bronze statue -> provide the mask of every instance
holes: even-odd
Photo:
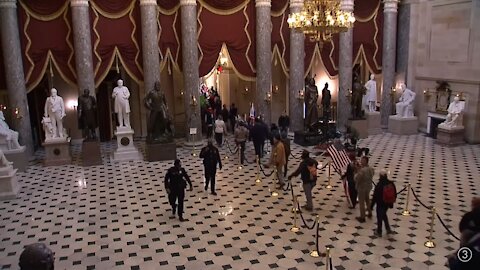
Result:
[[[305,105],[305,128],[310,130],[312,125],[318,122],[318,109],[317,105],[318,95],[318,90],[315,84],[315,82],[314,77],[308,76],[307,76],[305,80],[305,93],[304,97]]]
[[[150,110],[150,114],[149,119],[147,125],[147,142],[152,143],[164,143],[173,141],[173,136],[174,130],[171,117],[169,114],[165,96],[164,92],[160,88],[160,82],[156,81],[154,85],[154,89],[148,92],[144,100],[145,107]]]
[[[363,97],[366,93],[366,88],[360,81],[359,75],[355,75],[354,78],[352,90],[351,110],[352,112],[352,119],[362,119],[364,116],[364,111],[362,107],[362,101]]]
[[[331,105],[331,94],[329,89],[328,88],[328,83],[325,83],[324,89],[322,91],[322,99],[323,117],[324,121],[328,121],[330,118],[330,117],[331,109],[330,111]]]
[[[88,140],[96,140],[97,117],[96,113],[97,107],[96,101],[95,97],[91,96],[88,89],[84,89],[83,95],[78,98],[78,107],[77,111],[78,115],[78,127],[82,130],[83,136]]]

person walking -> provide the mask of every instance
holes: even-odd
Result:
[[[297,169],[289,176],[288,175],[288,180],[290,180],[294,177],[300,175],[303,185],[303,187],[307,203],[303,206],[306,210],[311,211],[313,210],[312,191],[316,183],[317,177],[313,174],[316,174],[316,169],[318,165],[318,162],[312,158],[309,157],[309,152],[306,150],[304,150],[301,155],[302,160],[299,165]]]
[[[218,195],[215,191],[215,179],[217,164],[220,170],[222,169],[222,165],[221,160],[218,149],[213,144],[211,140],[209,140],[206,146],[202,148],[199,157],[203,159],[204,168],[205,176],[205,191],[209,190],[208,189],[208,185],[210,184],[211,190],[211,195]]]
[[[234,132],[236,125],[236,121],[238,113],[238,109],[236,108],[235,103],[232,103],[229,112],[230,123],[231,127],[233,133]]]
[[[223,116],[222,118],[221,114],[215,122],[215,139],[217,143],[218,146],[221,147],[223,143],[223,134],[227,132],[227,129],[224,121],[223,120]]]
[[[225,103],[222,108],[221,113],[222,118],[225,123],[226,127],[228,127],[228,124],[227,124],[229,120],[229,110],[227,108]],[[232,132],[233,134],[233,129],[231,130]]]
[[[361,223],[365,222],[366,208],[368,211],[368,217],[370,218],[372,217],[372,213],[370,209],[371,204],[370,203],[370,199],[369,194],[372,188],[372,182],[374,174],[374,169],[370,167],[368,163],[370,159],[366,156],[361,157],[361,167],[357,173],[354,178],[355,183],[358,194],[358,199],[360,207],[360,217],[355,218]]]
[[[384,223],[388,235],[393,233],[390,227],[387,214],[387,210],[390,208],[393,208],[393,205],[396,199],[396,195],[397,191],[394,183],[388,179],[386,170],[381,170],[379,180],[375,187],[374,192],[372,198],[372,203],[370,209],[371,212],[376,204],[377,225],[377,229],[375,230],[375,234],[378,238],[382,236],[382,223]]]
[[[253,142],[255,151],[255,155],[262,159],[263,155],[263,145],[268,136],[268,132],[265,129],[259,118],[255,118],[255,122],[254,126],[250,129],[250,137]]]
[[[240,155],[240,162],[242,166],[244,164],[245,156],[245,145],[249,135],[249,131],[246,126],[246,125],[243,121],[239,121],[235,130],[234,135],[236,145],[239,147]]]
[[[289,124],[290,126],[290,121],[289,117],[286,112],[287,111],[283,111],[283,112],[279,118],[278,121],[278,125],[280,130],[286,132],[288,132]]]
[[[190,187],[190,191],[194,190],[193,189],[192,183],[185,169],[181,167],[181,162],[178,158],[174,162],[174,166],[168,169],[165,178],[165,188],[168,194],[169,202],[172,207],[172,214],[175,215],[177,208],[176,203],[178,199],[178,212],[179,220],[183,222],[184,221],[183,214],[185,191],[188,181]]]
[[[355,177],[355,172],[359,166],[356,159],[355,153],[351,153],[350,152],[349,157],[351,161],[348,165],[346,171],[341,177],[343,183],[349,206],[352,209],[354,209],[357,203],[357,191],[355,186],[354,175]]]
[[[276,176],[281,189],[284,185],[285,185],[284,180],[283,168],[285,164],[285,149],[283,144],[281,141],[280,136],[278,133],[274,138],[274,143],[272,149],[269,165],[270,166],[275,166],[276,170]]]
[[[205,114],[205,124],[207,128],[207,139],[211,138],[212,137],[213,129],[213,123],[214,125],[213,118],[213,110],[210,106],[206,111]]]

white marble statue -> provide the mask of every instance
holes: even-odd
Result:
[[[130,94],[128,88],[123,85],[123,80],[117,80],[117,87],[113,88],[112,98],[114,98],[115,105],[115,113],[117,113],[118,123],[119,121],[119,127],[130,127],[130,120],[129,116],[130,110],[129,100]]]
[[[398,103],[396,103],[396,116],[399,117],[405,118],[406,117],[414,117],[413,108],[414,110],[414,102],[416,94],[411,90],[407,88],[405,84],[403,82],[400,86],[402,93]]]
[[[3,112],[4,111],[0,111],[0,143],[4,144],[3,143],[2,141],[4,140],[6,145],[6,150],[19,149],[20,147],[19,142],[18,144],[18,139],[19,133],[9,128],[8,124],[5,122],[5,118]]]
[[[465,105],[463,101],[460,101],[459,97],[455,97],[453,102],[451,102],[448,108],[448,112],[447,119],[438,126],[439,127],[448,129],[457,128],[463,128],[463,121],[464,107]]]
[[[66,116],[64,103],[63,98],[57,95],[57,91],[54,87],[51,90],[51,96],[47,98],[45,105],[45,110],[44,117],[41,123],[45,122],[45,118],[48,118],[50,120],[50,124],[49,131],[45,130],[46,134],[46,137],[57,138],[62,138],[67,136],[64,131],[62,119]]]
[[[2,150],[0,148],[0,169],[3,169],[7,167],[12,167],[10,166],[14,163],[9,161],[8,161],[5,156]]]
[[[376,83],[374,74],[370,75],[370,80],[366,82],[365,87],[367,89],[366,93],[365,98],[366,107],[369,112],[373,112],[376,111],[377,93],[377,85]]]

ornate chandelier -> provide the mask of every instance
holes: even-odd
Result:
[[[289,27],[298,31],[302,31],[305,35],[309,36],[311,41],[329,41],[334,33],[344,32],[353,27],[355,20],[353,12],[345,11],[340,9],[340,0],[305,0],[304,5],[301,12],[291,13],[287,21],[289,25]]]

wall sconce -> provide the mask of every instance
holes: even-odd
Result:
[[[348,89],[347,88],[347,92],[345,96],[346,96],[349,101],[350,103],[352,98],[353,93],[352,90]]]
[[[392,86],[391,89],[390,95],[393,97],[396,95],[396,87]]]
[[[272,93],[274,94],[278,94],[279,93],[279,89],[278,85],[275,85],[272,89]]]
[[[463,101],[464,99],[464,97],[463,92],[459,92],[461,93],[457,93],[456,96],[456,97],[460,97],[458,98]]]
[[[78,106],[78,101],[76,100],[69,100],[67,103],[67,108],[69,108],[73,110],[76,110]]]
[[[428,102],[431,96],[430,90],[428,88],[424,90],[423,89],[424,100]]]
[[[303,89],[298,91],[297,99],[300,100],[304,100],[304,90]]]
[[[267,92],[265,97],[265,101],[266,103],[270,103],[272,99],[272,94],[271,92]]]
[[[249,91],[248,87],[247,89],[246,87],[243,92],[242,91],[243,95],[248,95]]]
[[[18,107],[15,107],[14,111],[14,115],[16,119],[20,119],[24,116],[22,116]]]
[[[228,62],[228,57],[222,54],[224,53],[220,52],[220,54],[219,61],[221,66],[225,66]]]
[[[2,104],[0,104],[0,111],[3,111],[7,109],[7,106]]]
[[[190,106],[195,107],[197,106],[197,100],[195,96],[193,95],[191,95],[190,104]]]

